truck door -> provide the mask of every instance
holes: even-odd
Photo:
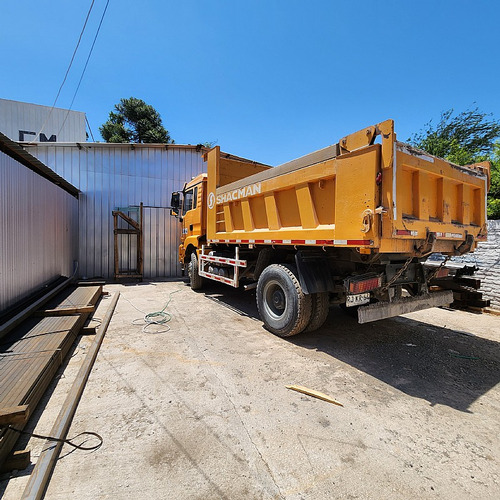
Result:
[[[197,184],[185,189],[183,199],[184,197],[183,208],[183,229],[181,239],[182,243],[187,238],[191,236],[202,236],[202,195],[203,197],[202,181]]]

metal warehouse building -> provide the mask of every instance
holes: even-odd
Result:
[[[171,193],[182,189],[185,182],[203,170],[203,148],[191,145],[86,143],[85,113],[15,101],[0,99],[0,125],[2,153],[0,157],[1,269],[0,311],[7,308],[60,275],[71,276],[74,262],[78,261],[77,276],[113,278],[115,273],[115,243],[113,210],[119,209],[137,219],[138,212],[133,208],[142,204],[142,277],[147,278],[180,276],[180,266],[177,260],[180,231],[179,221],[171,216],[169,209]],[[117,239],[120,269],[127,270],[137,267],[139,238],[134,234],[120,234]],[[127,233],[122,224],[119,231]]]
[[[180,266],[177,261],[180,227],[178,220],[170,216],[169,208],[171,193],[181,189],[186,181],[202,172],[203,166],[202,151],[200,147],[187,145],[82,143],[47,143],[22,144],[28,151],[81,191],[79,199],[79,276],[86,277],[100,276],[111,279],[114,274],[114,243],[112,211],[119,207],[137,206],[143,202],[143,276],[147,278],[180,276]],[[120,237],[121,268],[133,268],[137,249],[132,237]]]
[[[0,312],[14,305],[41,287],[62,275],[71,276],[78,256],[78,190],[25,151],[18,145],[0,132]]]

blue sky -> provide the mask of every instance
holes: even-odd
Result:
[[[405,140],[431,119],[438,120],[441,111],[451,108],[461,111],[475,105],[500,120],[500,75],[499,40],[500,2],[479,0],[364,1],[222,0],[147,1],[111,0],[91,60],[72,109],[86,112],[94,135],[120,98],[133,96],[145,100],[159,111],[170,134],[179,143],[217,142],[225,151],[275,165],[333,143],[346,134],[394,117],[399,140]],[[0,98],[52,105],[74,49],[91,0],[36,2],[3,0],[0,13],[0,46],[2,50]],[[75,61],[56,106],[69,107],[106,1],[97,0]]]

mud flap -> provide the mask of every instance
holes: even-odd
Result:
[[[417,297],[406,297],[390,302],[381,302],[358,307],[358,322],[361,324],[397,316],[404,314],[434,307],[447,306],[453,302],[453,292],[449,290],[422,295]]]
[[[316,254],[310,254],[298,251],[295,256],[299,279],[302,289],[305,294],[310,294],[324,292],[331,292],[335,290],[335,285],[331,276],[327,258],[322,255]]]

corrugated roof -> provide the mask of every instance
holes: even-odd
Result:
[[[13,141],[4,134],[0,132],[0,151],[6,154],[26,167],[37,173],[39,175],[55,184],[77,198],[80,192],[77,188],[61,177],[35,157],[25,150],[17,143]]]
[[[149,148],[162,149],[184,149],[195,150],[203,152],[207,151],[210,149],[200,144],[196,145],[184,144],[144,143],[118,143],[96,142],[40,142],[26,141],[24,142],[19,142],[20,145],[32,147],[41,146],[73,147],[78,147],[79,149],[83,149],[114,147],[133,149]]]
[[[170,150],[174,149],[185,150],[195,150],[203,154],[207,152],[211,149],[201,144],[196,145],[186,144],[142,143],[118,143],[96,142],[31,142],[26,141],[17,143],[25,148],[38,147],[68,147],[89,150],[93,148],[110,148],[139,149],[159,149]],[[221,151],[220,155],[224,158],[228,158],[244,162],[252,163],[258,165],[270,166],[260,162],[234,155]]]

